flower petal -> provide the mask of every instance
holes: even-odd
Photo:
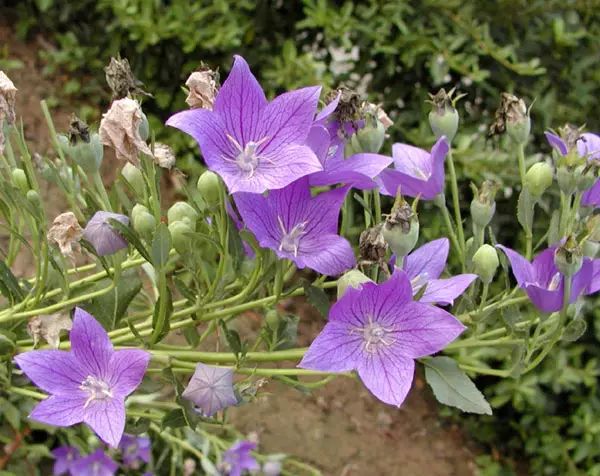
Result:
[[[331,276],[335,276],[339,275],[353,267],[356,263],[354,252],[349,242],[344,238],[338,235],[332,234],[327,234],[318,236],[304,237],[300,241],[297,257],[289,254],[285,256],[295,262],[299,269],[307,267],[316,271],[321,274]],[[277,252],[280,256],[285,253]]]
[[[273,248],[274,249],[278,248],[281,241],[282,235],[278,221],[269,204],[266,197],[259,194],[241,192],[233,195],[244,226],[254,234],[261,247]]]
[[[294,181],[309,174],[322,170],[322,165],[312,150],[308,146],[292,144],[283,146],[273,153],[262,155],[258,166],[251,177],[241,179],[236,183],[228,185],[231,193],[241,192],[262,193],[267,190],[273,190],[282,188]]]
[[[68,395],[77,390],[87,375],[72,353],[56,350],[37,350],[19,354],[14,359],[21,369],[34,384],[46,392],[54,394],[64,394]]]
[[[550,290],[542,287],[536,284],[528,284],[524,286],[525,291],[532,302],[540,311],[549,313],[558,311],[562,308],[563,298],[563,286],[564,284],[561,277],[561,282],[558,288],[554,290]]]
[[[340,320],[329,321],[318,336],[314,339],[298,366],[302,368],[322,371],[343,372],[354,370],[358,364],[358,358],[362,352],[363,338],[361,334],[352,331],[352,325],[348,322]]]
[[[70,337],[73,354],[83,368],[87,373],[103,379],[107,378],[109,368],[109,364],[113,351],[112,344],[105,330],[98,322],[95,318],[81,308],[76,308],[74,316],[72,329],[70,333]]]
[[[346,197],[349,187],[342,187],[321,193],[308,202],[304,216],[301,220],[305,220],[307,223],[305,230],[306,235],[316,236],[323,234],[337,234],[338,228],[338,221],[341,207]],[[308,179],[306,183],[307,190],[311,190],[308,187]]]
[[[531,266],[533,269],[535,279],[532,281],[542,286],[548,287],[553,278],[559,271],[555,264],[554,259],[556,248],[554,247],[550,247],[537,254],[533,260]]]
[[[286,145],[291,144],[303,144],[307,137],[313,121],[321,89],[320,87],[307,87],[282,94],[269,103],[261,112],[259,122],[260,126],[255,140],[267,139],[264,145],[259,148],[259,154],[268,154],[276,152]]]
[[[497,248],[501,249],[506,255],[510,262],[512,271],[520,287],[524,287],[528,283],[535,282],[537,277],[536,276],[532,266],[525,258],[513,250],[502,245],[497,245]]]
[[[80,391],[76,391],[69,395],[55,395],[51,396],[37,404],[29,416],[31,419],[45,424],[62,427],[69,426],[82,422],[87,395]]]
[[[150,354],[146,351],[134,349],[127,349],[117,351],[113,353],[109,363],[110,373],[108,383],[115,394],[124,397],[133,392],[140,384],[143,378],[150,359]]]
[[[456,318],[444,310],[437,307],[419,302],[406,303],[395,311],[395,320],[392,334],[394,341],[391,346],[395,353],[414,358],[418,358],[439,352],[447,345],[454,340],[465,330],[465,326],[460,323]]]
[[[429,279],[435,279],[439,277],[445,268],[449,251],[449,240],[446,238],[440,238],[427,243],[411,252],[404,260],[402,268],[411,280],[426,274]]]
[[[313,125],[308,134],[305,144],[313,150],[313,151],[322,164],[324,164],[329,150],[331,139],[329,133],[325,127],[321,125]]]
[[[589,207],[593,207],[595,208],[600,206],[600,179],[595,182],[593,186],[584,192],[581,199],[581,205]]]
[[[90,401],[84,413],[83,421],[92,428],[92,429],[99,437],[103,441],[113,448],[117,448],[123,434],[125,425],[125,407],[123,398],[117,396],[103,400],[99,399]]]
[[[567,155],[568,151],[566,143],[557,135],[547,131],[544,133],[549,144],[562,155]]]
[[[577,143],[577,148],[579,156],[585,157],[589,160],[600,160],[600,135],[592,133],[583,133]]]
[[[410,177],[423,181],[427,181],[431,176],[433,172],[431,154],[423,149],[408,144],[396,143],[392,147],[392,153],[395,169],[400,172]]]
[[[221,120],[227,133],[231,135],[243,148],[248,141],[260,139],[258,132],[260,113],[267,105],[267,100],[260,85],[254,76],[245,60],[240,56],[235,55],[233,67],[218,93],[214,105],[214,112]]]
[[[595,293],[600,290],[600,258],[591,260],[592,271],[592,275],[588,285],[585,290],[585,294],[591,294]]]
[[[437,195],[443,191],[445,180],[445,158],[449,151],[449,144],[445,136],[441,136],[433,146],[431,150],[432,173],[428,185],[431,189],[430,194]]]
[[[382,402],[399,407],[405,399],[411,387],[414,376],[414,361],[410,358],[400,355],[395,354],[387,348],[381,348],[379,353],[368,354],[368,358],[361,360],[357,369],[360,377],[365,386]]]
[[[399,188],[403,196],[408,196],[413,197],[420,196],[424,199],[429,200],[434,198],[437,194],[432,194],[433,188],[429,187],[427,181],[418,179],[393,169],[386,168],[378,176],[377,181],[380,187],[380,192],[385,195],[396,196]]]
[[[338,92],[337,96],[322,109],[316,116],[315,121],[322,121],[328,117],[335,112],[339,103],[341,96],[341,92]]]
[[[478,276],[474,274],[461,274],[450,278],[442,279],[433,279],[428,281],[426,289],[423,295],[418,302],[442,305],[453,305],[455,299],[463,293]]]

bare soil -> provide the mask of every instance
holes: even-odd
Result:
[[[476,476],[477,472],[471,445],[457,427],[447,425],[437,415],[437,405],[421,376],[417,373],[411,394],[403,406],[399,409],[379,403],[356,379],[340,378],[308,395],[275,382],[269,383],[258,402],[233,409],[230,413],[235,424],[243,431],[259,433],[261,451],[268,453],[287,453],[320,467],[324,475],[349,476]],[[41,42],[24,43],[15,38],[8,26],[0,24],[0,44],[5,45],[9,58],[22,60],[24,68],[7,72],[19,90],[17,103],[18,115],[24,119],[26,137],[33,151],[44,152],[49,148],[48,133],[39,104],[40,100],[52,95],[60,100],[62,86],[67,79],[62,77],[44,78],[41,73],[43,67],[36,55]],[[324,324],[323,319],[308,305],[297,302],[302,320],[299,345],[308,345]],[[57,130],[66,130],[71,112],[69,100],[61,100],[53,115]],[[52,214],[63,212],[63,200],[49,188],[46,194],[46,205]],[[105,179],[108,183],[116,167],[104,164],[111,171]]]

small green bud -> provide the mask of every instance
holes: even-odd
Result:
[[[416,214],[409,204],[400,197],[399,197],[396,204],[393,209],[391,214],[387,217],[383,225],[382,232],[382,236],[389,247],[399,260],[400,260],[412,250],[418,241],[419,233],[419,222]]]
[[[275,331],[278,327],[281,320],[279,313],[275,310],[270,310],[266,313],[265,317],[265,321],[267,325],[271,330]]]
[[[358,270],[354,269],[347,272],[338,279],[337,286],[337,299],[341,298],[348,288],[351,287],[356,289],[360,287],[360,285],[366,282],[372,282],[372,280],[364,274]]]
[[[572,195],[576,191],[577,187],[577,178],[575,174],[571,168],[566,166],[562,166],[557,168],[557,180],[560,190],[566,195]]]
[[[132,218],[133,226],[134,230],[144,237],[148,237],[152,235],[156,228],[156,220],[153,215],[147,211],[141,210],[134,215],[132,213]]]
[[[496,208],[496,204],[494,199],[498,186],[494,181],[485,180],[480,189],[477,189],[473,184],[474,197],[470,206],[471,215],[474,225],[480,229],[484,228],[489,224],[495,213]]]
[[[555,250],[554,262],[559,271],[565,276],[572,276],[578,272],[581,268],[583,263],[583,253],[581,248],[573,236],[569,236],[562,245],[561,245]]]
[[[149,211],[147,207],[139,203],[134,205],[131,212],[131,217],[133,221],[137,215],[142,212],[149,213]]]
[[[442,87],[435,95],[429,94],[430,99],[429,101],[432,105],[432,109],[428,117],[430,126],[437,139],[445,135],[449,142],[453,140],[457,132],[459,123],[459,116],[455,106],[456,101],[462,96],[453,99],[454,89],[447,93]]]
[[[139,127],[139,132],[141,139],[145,142],[149,139],[150,133],[150,129],[148,119],[144,112],[140,109],[141,115],[141,119]]]
[[[547,162],[540,162],[531,166],[525,176],[525,185],[534,197],[538,198],[542,196],[545,191],[552,185],[553,179],[553,169]]]
[[[209,206],[213,206],[218,204],[220,200],[220,196],[221,184],[218,175],[208,169],[200,175],[197,184],[197,189],[204,201]]]
[[[12,172],[12,180],[13,184],[19,188],[23,193],[27,193],[30,188],[26,174],[23,169],[19,168],[15,168]]]
[[[188,234],[193,232],[193,230],[187,222],[188,221],[176,221],[169,224],[168,228],[171,235],[172,241],[173,246],[178,253],[183,254],[189,251],[190,246],[191,242],[191,238]]]
[[[198,218],[198,213],[192,206],[185,202],[177,202],[169,208],[167,215],[169,224],[174,223],[179,221],[183,221],[187,223],[190,228],[195,228],[196,222]]]
[[[368,118],[366,126],[357,131],[351,138],[352,150],[356,153],[364,152],[365,153],[378,153],[383,145],[385,138],[385,129],[382,123],[375,119]]]
[[[137,195],[143,195],[145,184],[143,176],[141,171],[136,166],[129,162],[128,162],[122,167],[121,174]]]
[[[499,265],[499,260],[497,252],[495,248],[488,244],[483,244],[475,253],[472,260],[475,273],[478,275],[484,284],[488,284],[492,281],[497,269]]]
[[[26,197],[29,202],[38,207],[41,206],[41,200],[38,192],[34,190],[30,190],[26,192]]]

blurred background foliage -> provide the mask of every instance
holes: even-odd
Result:
[[[226,73],[231,65],[233,53],[244,55],[270,96],[284,89],[319,83],[327,89],[343,84],[358,90],[374,102],[380,102],[395,122],[389,132],[393,141],[404,141],[427,147],[434,141],[427,122],[427,92],[455,87],[468,95],[459,104],[462,126],[455,142],[455,158],[463,187],[465,210],[471,199],[468,182],[492,178],[502,183],[495,223],[498,241],[515,246],[518,226],[514,213],[518,177],[515,153],[507,139],[486,137],[502,92],[509,91],[533,104],[533,145],[528,148],[530,164],[550,152],[541,135],[545,129],[569,122],[599,132],[598,99],[600,95],[600,11],[597,0],[438,0],[409,1],[387,0],[342,1],[320,0],[287,1],[213,0],[23,0],[3,12],[13,19],[17,34],[25,39],[41,34],[49,46],[40,50],[48,74],[60,73],[68,77],[62,92],[92,106],[87,112],[103,110],[110,99],[102,68],[118,53],[129,59],[135,73],[153,96],[145,101],[144,108],[156,125],[185,106],[182,84],[201,61]],[[531,474],[548,475],[581,474],[600,476],[600,390],[597,377],[600,372],[600,310],[588,314],[588,330],[577,343],[558,347],[535,373],[504,380],[481,378],[479,383],[495,406],[495,417],[460,419],[477,439],[514,457],[517,462],[527,459]],[[197,164],[197,146],[185,136],[164,129],[161,133],[179,152],[179,166],[189,171]],[[421,215],[423,238],[439,237],[442,228],[434,212],[425,208]],[[513,469],[484,456],[480,460],[484,476],[513,475]],[[547,229],[548,213],[540,212],[539,236]],[[499,362],[512,356],[495,355]],[[98,111],[87,118],[98,120]]]

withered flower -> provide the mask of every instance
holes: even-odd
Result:
[[[28,322],[27,331],[32,338],[36,347],[40,340],[40,339],[44,339],[52,348],[58,348],[60,341],[60,332],[63,330],[70,331],[72,327],[72,322],[68,315],[58,313],[56,314],[36,316]]]
[[[367,264],[376,263],[380,263],[384,262],[387,246],[382,234],[383,223],[380,224],[365,230],[361,234],[359,240],[359,247],[361,262]]]
[[[176,158],[173,151],[171,147],[165,144],[161,143],[155,143],[154,148],[154,157],[155,161],[159,166],[163,168],[170,169],[174,166],[176,162]]]
[[[200,108],[212,110],[215,98],[218,88],[218,73],[209,69],[205,69],[191,73],[185,84],[189,89],[188,95],[185,102],[192,108]]]
[[[59,215],[55,218],[47,236],[48,240],[57,244],[62,254],[69,257],[73,258],[75,251],[79,251],[80,247],[79,242],[82,236],[83,232],[74,213],[70,212],[66,212]]]
[[[494,121],[490,126],[488,136],[491,136],[503,134],[506,130],[508,124],[516,124],[528,117],[528,110],[524,101],[516,96],[506,92],[501,93],[501,100],[500,105],[496,111]]]
[[[72,114],[70,120],[69,128],[67,133],[70,145],[75,145],[80,142],[89,143],[90,139],[89,126],[82,120],[74,114]]]
[[[127,98],[123,98],[113,102],[109,110],[103,116],[100,125],[99,132],[101,143],[114,149],[118,159],[127,160],[137,165],[139,162],[138,155],[140,152],[149,156],[153,155],[147,144],[142,138],[140,134],[140,125],[142,121],[142,112],[139,103],[135,100]]]
[[[129,92],[137,93],[149,96],[150,94],[141,89],[143,83],[136,78],[133,74],[129,63],[127,59],[118,57],[118,58],[111,57],[109,65],[104,68],[106,80],[112,92],[112,100],[121,99],[128,96]]]
[[[15,104],[17,88],[15,87],[13,83],[3,71],[0,71],[0,154],[3,154],[5,139],[3,133],[3,129],[2,125],[5,119],[10,124],[14,124],[16,118],[15,115]]]

